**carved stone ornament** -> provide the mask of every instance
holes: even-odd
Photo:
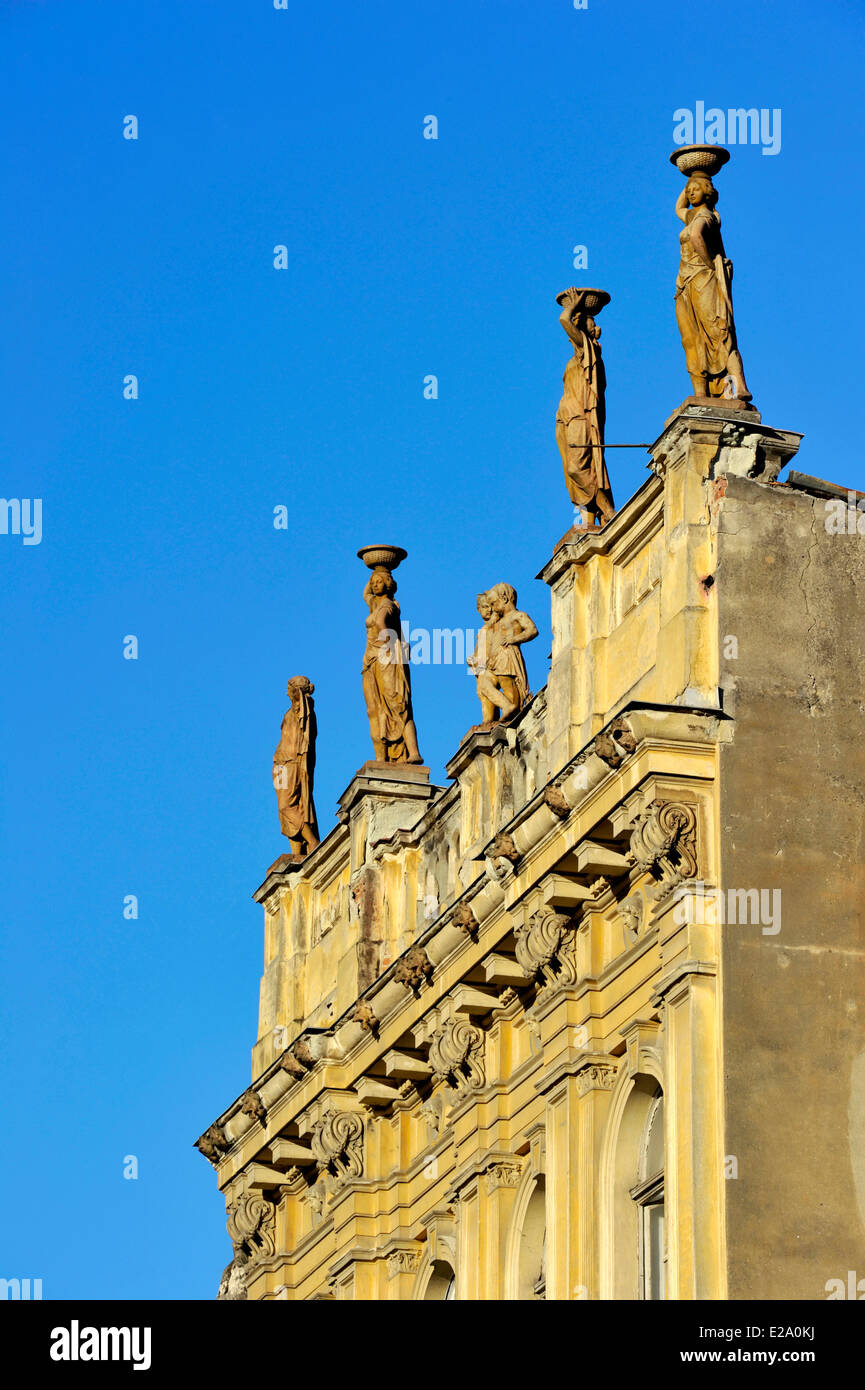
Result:
[[[386,1261],[388,1277],[392,1278],[400,1274],[411,1274],[416,1272],[420,1265],[422,1256],[422,1252],[418,1250],[395,1250],[388,1255]]]
[[[485,1183],[488,1194],[492,1194],[496,1190],[503,1187],[508,1188],[515,1188],[519,1184],[522,1173],[522,1165],[518,1162],[505,1162],[494,1163],[485,1173]]]
[[[365,1032],[375,1032],[379,1021],[371,1005],[365,1000],[359,1000],[351,1016],[351,1021],[358,1023]]]
[[[533,912],[528,920],[514,927],[516,958],[526,973],[548,985],[567,986],[576,982],[577,976],[572,919],[550,907]]]
[[[304,1038],[300,1038],[294,1045],[292,1051],[294,1056],[305,1068],[310,1069],[314,1066],[316,1060]]]
[[[476,915],[468,903],[462,902],[456,908],[451,918],[452,924],[467,935],[472,936],[477,932],[479,925]]]
[[[218,1163],[221,1155],[227,1151],[230,1145],[223,1129],[218,1124],[213,1124],[208,1129],[195,1143],[199,1150],[215,1167]]]
[[[487,857],[494,861],[500,859],[506,859],[513,864],[517,862],[520,857],[520,853],[511,835],[503,832],[496,837],[489,850]]]
[[[479,1028],[462,1019],[447,1021],[433,1033],[430,1044],[428,1058],[433,1070],[434,1081],[446,1081],[457,1089],[462,1090],[483,1086],[485,1078],[483,1059],[483,1034]]]
[[[637,940],[643,927],[644,917],[644,899],[640,893],[636,893],[619,903],[618,909],[623,925],[626,943],[630,945]]]
[[[274,1255],[276,1246],[276,1229],[275,1206],[256,1192],[243,1192],[228,1204],[227,1230],[235,1251],[236,1258],[239,1251],[248,1257],[248,1263]]]
[[[302,1199],[308,1206],[312,1215],[313,1225],[319,1225],[324,1217],[328,1194],[323,1181],[318,1182],[309,1186]]]
[[[397,964],[393,977],[396,982],[401,983],[411,990],[418,991],[420,987],[433,973],[433,966],[425,949],[419,946],[414,946],[406,953]]]
[[[606,732],[597,736],[593,744],[593,751],[612,769],[616,768],[636,749],[636,739],[626,719],[621,718],[614,721]]]
[[[443,1099],[441,1092],[436,1092],[425,1100],[419,1109],[426,1128],[426,1145],[436,1143],[446,1125],[446,1118]]]
[[[286,1050],[280,1058],[279,1063],[280,1067],[296,1079],[302,1079],[306,1074],[308,1069],[299,1061],[292,1050]]]
[[[696,815],[694,807],[681,803],[654,801],[643,808],[635,817],[631,836],[629,856],[639,871],[652,873],[656,878],[667,881],[670,885],[696,876],[698,867],[696,841]]]
[[[266,1109],[262,1101],[260,1096],[254,1089],[250,1088],[243,1096],[241,1104],[241,1112],[260,1122],[264,1122],[266,1118]]]
[[[631,727],[625,718],[621,717],[614,721],[610,728],[610,734],[624,751],[627,756],[636,750],[636,740]]]
[[[617,1072],[616,1067],[608,1063],[598,1063],[589,1065],[576,1074],[576,1082],[578,1095],[583,1096],[594,1090],[607,1091],[612,1089],[615,1083]]]
[[[547,786],[543,793],[543,801],[554,814],[563,819],[568,817],[572,809],[560,788],[553,786]]]
[[[320,1171],[330,1170],[342,1182],[361,1176],[363,1171],[363,1149],[364,1127],[362,1117],[355,1111],[328,1110],[313,1128],[311,1134],[311,1147]]]

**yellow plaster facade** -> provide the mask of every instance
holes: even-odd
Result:
[[[202,1139],[226,1198],[235,1253],[220,1296],[256,1299],[725,1299],[738,1256],[728,1242],[735,1108],[725,1081],[725,992],[741,983],[724,965],[723,931],[739,931],[768,972],[774,946],[757,923],[725,928],[714,911],[690,911],[698,895],[739,882],[725,876],[724,753],[737,737],[736,678],[727,659],[717,590],[724,581],[725,526],[745,498],[767,507],[799,438],[742,418],[722,405],[677,411],[652,450],[648,481],[602,530],[565,539],[540,573],[551,589],[553,644],[549,682],[515,721],[467,734],[448,766],[449,787],[431,786],[425,769],[365,764],[340,800],[339,824],[305,860],[271,872],[256,894],[265,911],[265,964],[250,1088],[220,1115]],[[801,492],[794,502],[810,520],[818,502]]]

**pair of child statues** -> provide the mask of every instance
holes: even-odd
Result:
[[[363,592],[370,611],[366,620],[367,640],[362,669],[362,684],[376,760],[384,763],[421,763],[411,703],[410,666],[402,635],[399,605],[395,602],[396,582],[389,570],[376,568]],[[528,615],[517,609],[517,595],[512,585],[502,582],[478,596],[477,606],[484,623],[468,664],[476,679],[484,726],[512,718],[529,701],[530,691],[521,645],[537,636],[537,627]],[[292,705],[283,718],[280,741],[273,758],[273,782],[277,795],[280,827],[297,855],[309,854],[319,841],[313,798],[316,723],[312,695],[315,688],[306,676],[297,676],[288,681],[287,694]]]

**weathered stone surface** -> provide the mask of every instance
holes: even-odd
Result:
[[[783,486],[772,489],[730,476],[718,508],[718,626],[725,707],[735,715],[731,738],[720,746],[720,789],[724,882],[728,888],[780,892],[778,923],[728,925],[721,932],[721,961],[724,978],[725,1152],[736,1155],[741,1181],[726,1183],[728,1240],[737,1257],[730,1264],[730,1298],[821,1299],[828,1279],[852,1269],[865,1270],[865,940],[865,743],[861,736],[865,674],[861,614],[865,600],[865,542],[858,536],[827,534],[825,501]],[[735,657],[722,655],[729,634],[736,637]]]

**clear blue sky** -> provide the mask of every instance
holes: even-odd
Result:
[[[43,499],[42,544],[0,534],[3,587],[2,1091],[5,1115],[1,1276],[42,1277],[45,1297],[212,1298],[230,1250],[214,1174],[191,1142],[249,1082],[263,939],[262,913],[249,897],[284,843],[269,774],[290,674],[306,673],[315,681],[319,739],[316,799],[323,832],[333,824],[335,800],[371,750],[360,687],[365,574],[355,549],[381,539],[407,547],[398,596],[413,628],[475,626],[474,594],[507,578],[541,630],[526,656],[534,689],[545,683],[550,593],[533,578],[572,519],[552,429],[568,349],[553,296],[575,281],[612,293],[601,322],[608,377],[608,440],[650,442],[690,388],[673,315],[680,177],[668,162],[677,107],[781,108],[781,152],[738,146],[718,181],[746,375],[766,423],[804,432],[799,469],[865,488],[859,426],[862,395],[862,10],[857,0],[729,0],[719,9],[645,0],[525,0],[346,3],[257,0],[3,0],[2,32],[2,495]],[[463,671],[442,665],[413,672],[419,740],[435,781],[480,707]],[[608,458],[619,503],[645,480],[645,455],[617,451]],[[288,533],[271,525],[277,504],[293,511]],[[124,635],[139,636],[139,661],[122,659]],[[125,374],[139,375],[140,399],[123,400]],[[124,895],[140,897],[138,921],[122,918]],[[588,246],[588,271],[572,269],[573,245]],[[140,119],[138,142],[121,138],[127,114]],[[421,138],[427,114],[439,117],[439,140]],[[422,397],[427,373],[439,376],[439,400]],[[274,245],[288,246],[289,269],[273,269]],[[138,1181],[122,1178],[126,1154],[138,1156]]]

